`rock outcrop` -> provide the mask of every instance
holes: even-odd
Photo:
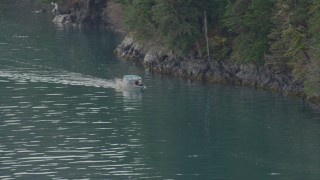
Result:
[[[274,65],[258,66],[247,64],[239,64],[231,62],[227,62],[211,60],[211,61],[189,57],[180,57],[171,52],[172,53],[166,53],[156,48],[145,49],[131,38],[130,37],[126,37],[116,50],[117,55],[124,59],[139,60],[151,71],[193,79],[209,81],[214,82],[231,83],[239,85],[242,85],[282,92],[286,94],[300,96],[306,96],[303,92],[303,82],[297,80],[293,77],[291,69],[286,65]]]
[[[54,23],[63,23],[64,24],[72,22],[71,21],[71,16],[68,14],[63,14],[61,15],[56,15],[54,19],[53,20]]]
[[[69,0],[71,1],[66,1],[57,8],[55,7],[56,10],[53,12],[57,15],[52,22],[66,24],[70,23],[78,25],[82,27],[91,26],[108,28],[121,33],[125,33],[123,25],[123,20],[124,18],[122,5],[115,2],[115,0]]]
[[[65,4],[60,5],[58,9],[55,13],[56,13],[56,16],[53,21],[57,23],[72,23],[77,24],[81,26],[104,26],[107,24],[106,15],[106,8],[107,0],[73,0],[71,1],[67,1],[63,3]]]
[[[73,4],[72,8],[70,10],[71,14],[70,14],[73,19],[73,23],[74,22],[78,24],[86,26],[89,25],[99,26],[100,25],[105,25],[106,22],[104,18],[105,17],[104,12],[105,14],[106,0],[84,0]]]

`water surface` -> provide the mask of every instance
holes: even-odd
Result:
[[[139,65],[119,60],[112,53],[121,37],[114,33],[99,29],[80,29],[76,27],[51,24],[52,15],[48,14],[35,14],[31,11],[38,9],[28,0],[15,1],[1,0],[0,6],[0,179],[184,179],[219,179],[223,180],[244,179],[248,180],[279,179],[283,180],[320,179],[320,115],[299,99],[241,87],[215,85],[151,74],[146,71]],[[120,89],[118,79],[124,74],[137,74],[143,77],[148,88],[144,93]]]

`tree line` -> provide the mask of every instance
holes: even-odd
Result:
[[[320,93],[320,0],[200,0],[118,0],[118,2],[124,4],[125,8],[125,24],[130,34],[135,38],[143,43],[152,41],[154,43],[180,55],[190,55],[197,56],[201,58],[211,58],[216,60],[233,61],[241,63],[250,63],[258,65],[275,64],[286,64],[293,68],[296,76],[305,82],[305,90],[309,93]],[[207,51],[211,52],[209,57]]]
[[[258,65],[279,64],[285,64],[292,68],[296,78],[304,81],[305,91],[309,94],[315,94],[320,95],[320,0],[114,0],[124,5],[125,13],[125,17],[124,21],[128,31],[134,38],[142,43],[153,43],[154,45],[162,47],[179,55],[190,55],[194,57],[223,61],[231,61],[239,63],[249,63]],[[61,3],[77,0],[37,0],[44,2],[56,2]]]

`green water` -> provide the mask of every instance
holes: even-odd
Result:
[[[31,11],[38,9],[28,0],[15,1],[9,0],[1,0],[0,7],[0,179],[161,179],[171,179],[272,180],[285,180],[320,179],[320,114],[314,111],[300,99],[239,87],[215,85],[162,76],[146,72],[141,66],[119,60],[112,54],[113,50],[122,37],[106,30],[90,29],[80,29],[76,27],[51,24],[52,15],[48,14],[35,14]],[[142,76],[147,87],[144,93],[125,90],[119,87],[119,79],[125,74],[136,74]]]

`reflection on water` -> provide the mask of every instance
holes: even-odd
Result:
[[[128,89],[124,89],[122,92],[124,98],[130,100],[134,100],[141,101],[143,93],[143,92],[140,91],[142,90],[136,89],[132,90]]]

